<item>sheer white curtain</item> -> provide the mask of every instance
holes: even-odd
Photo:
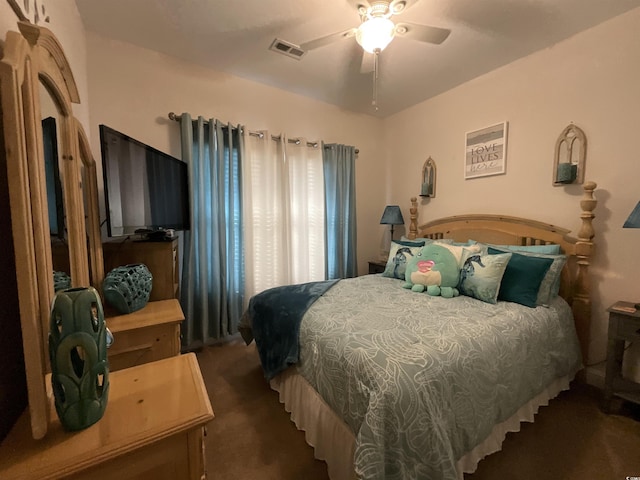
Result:
[[[273,140],[269,132],[262,131],[259,136],[245,132],[245,160],[243,172],[243,196],[245,252],[245,300],[266,289],[277,286],[325,279],[324,256],[324,188],[322,154],[319,147],[309,147],[304,139],[290,144],[283,134],[280,140]]]

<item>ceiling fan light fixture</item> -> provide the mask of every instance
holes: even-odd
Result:
[[[359,26],[356,33],[356,39],[359,45],[366,51],[370,53],[377,51],[382,51],[393,39],[395,32],[395,24],[388,18],[379,16],[368,19]]]

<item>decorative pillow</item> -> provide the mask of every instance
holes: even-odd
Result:
[[[462,266],[458,288],[461,294],[472,297],[485,302],[493,304],[497,303],[498,294],[500,289],[501,282],[509,261],[512,257],[512,253],[505,253],[490,255],[467,251]]]
[[[548,306],[552,300],[558,296],[560,288],[561,273],[567,260],[567,256],[559,254],[561,255],[548,256],[553,258],[553,262],[542,283],[540,289],[537,301],[538,305]]]
[[[439,240],[440,241],[448,242],[452,245],[457,246],[470,246],[478,243],[473,240],[468,240],[465,242],[457,242],[453,239],[445,239],[447,238]]]
[[[458,268],[462,268],[466,255],[470,253],[480,253],[483,248],[479,245],[461,246],[457,245],[453,245],[446,240],[437,240],[432,243],[440,245],[446,248],[453,254],[456,259],[458,263]]]
[[[503,276],[498,296],[498,300],[508,301],[521,304],[530,307],[536,307],[538,294],[541,284],[553,261],[551,258],[542,258],[521,253],[511,252],[512,256],[509,261]],[[488,251],[489,255],[502,254],[506,252],[489,246]]]
[[[548,306],[553,299],[558,296],[560,285],[562,270],[568,258],[564,254],[552,255],[530,252],[517,252],[526,256],[539,258],[552,259],[553,262],[544,277],[539,289],[536,303],[537,305]]]
[[[423,241],[426,243],[431,243],[435,241],[435,240],[429,238],[421,237],[417,237],[416,239],[412,240],[405,236],[401,236],[401,241],[406,242],[412,242]],[[450,240],[441,239],[440,240],[436,240],[441,242],[450,243]]]
[[[535,253],[555,255],[560,254],[560,245],[556,244],[547,244],[545,245],[531,245],[527,246],[513,245],[506,245],[496,246],[499,248],[504,248],[512,251],[521,252]]]
[[[386,266],[382,276],[400,279],[404,280],[406,267],[408,259],[416,255],[425,244],[427,239],[422,239],[418,241],[411,241],[395,240],[391,242],[391,246]]]
[[[560,254],[560,245],[556,244],[536,245],[530,245],[526,246],[518,245],[498,245],[491,244],[488,245],[498,249],[503,249],[511,251],[522,252],[537,253],[548,254],[553,255]],[[468,243],[471,244],[482,244],[474,240],[469,240]]]

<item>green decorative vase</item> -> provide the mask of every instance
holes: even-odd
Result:
[[[152,288],[152,275],[145,264],[131,264],[114,268],[105,277],[103,284],[103,291],[106,303],[112,306],[121,314],[126,314],[134,312],[144,307],[148,302]]]
[[[49,350],[52,374],[52,382],[56,411],[64,428],[70,431],[80,430],[95,424],[103,415],[108,401],[109,385],[109,373],[106,342],[107,336],[103,307],[98,292],[92,287],[81,287],[57,291],[53,301],[50,318],[49,341]]]

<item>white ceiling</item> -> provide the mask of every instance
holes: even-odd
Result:
[[[334,104],[347,110],[385,117],[533,52],[549,47],[562,40],[640,5],[640,0],[408,0],[406,10],[392,19],[451,29],[452,33],[441,45],[427,44],[405,38],[395,38],[381,54],[377,111],[371,106],[373,87],[372,73],[360,74],[362,50],[353,37],[308,52],[300,61],[268,50],[275,37],[298,45],[325,35],[358,26],[360,21],[356,5],[365,1],[345,0],[75,0],[87,30],[245,78]]]

